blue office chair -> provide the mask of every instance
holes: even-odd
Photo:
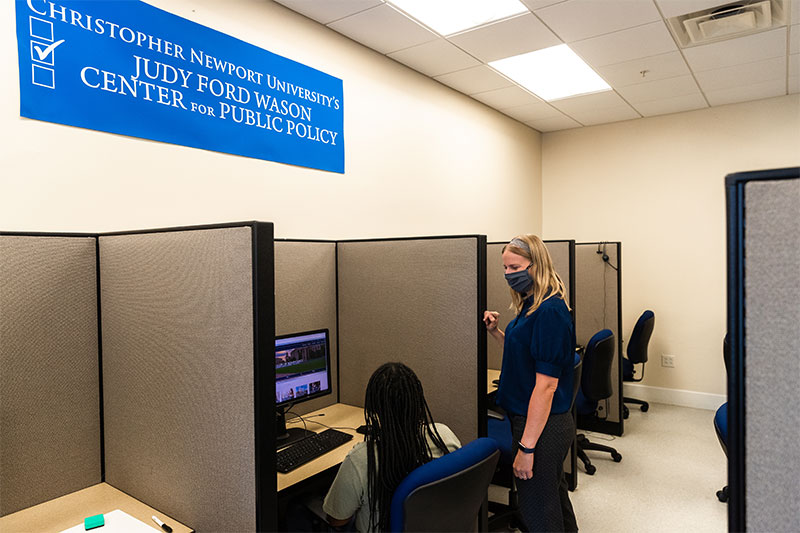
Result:
[[[596,416],[599,401],[609,398],[612,394],[611,371],[615,346],[615,337],[610,330],[604,329],[594,335],[587,344],[583,359],[581,385],[575,401],[578,416]],[[584,434],[577,434],[578,456],[583,463],[587,474],[592,476],[596,470],[586,454],[587,450],[601,451],[610,453],[614,462],[620,462],[622,457],[615,448],[590,442]]]
[[[525,530],[525,525],[520,512],[512,468],[514,458],[513,451],[513,439],[510,418],[499,407],[493,406],[488,413],[488,436],[497,442],[500,452],[497,470],[492,480],[492,484],[508,488],[508,503],[489,502],[489,509],[492,515],[489,521],[489,527],[490,531],[519,529],[517,530]],[[574,372],[571,410],[574,405],[577,392],[580,385],[582,368],[582,357],[580,353],[575,353],[574,360]]]
[[[726,402],[716,410],[714,421],[714,426],[718,439],[727,458],[728,423],[728,418],[727,414],[728,402]],[[726,374],[729,373],[730,351],[728,336],[726,333],[723,343],[723,352]],[[720,489],[716,494],[719,501],[724,503],[728,502],[729,496],[729,489],[727,485]]]
[[[488,487],[495,470],[500,453],[496,440],[484,437],[476,439],[461,448],[429,462],[415,469],[402,481],[393,494],[391,506],[390,529],[394,532],[459,532],[475,530],[480,509],[487,496]]]
[[[653,331],[655,320],[654,313],[649,310],[645,310],[637,321],[634,327],[628,342],[627,351],[627,357],[623,357],[623,381],[632,382],[639,382],[643,380],[645,364],[648,359],[648,344]],[[647,412],[649,408],[648,402],[628,397],[623,397],[623,419],[627,419],[629,415],[629,408],[624,403],[632,403],[640,405],[641,411]],[[636,379],[635,364],[642,364],[641,371],[641,375]]]

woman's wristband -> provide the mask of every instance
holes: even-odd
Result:
[[[535,452],[535,447],[530,447],[532,448],[525,447],[519,440],[518,444],[518,448],[522,453],[531,454]]]

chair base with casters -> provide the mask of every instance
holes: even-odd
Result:
[[[588,475],[593,475],[596,471],[596,467],[591,462],[586,453],[587,450],[606,452],[611,454],[611,457],[614,462],[620,462],[622,457],[617,450],[611,447],[590,442],[584,434],[577,434],[577,451],[579,459],[583,462],[585,470]]]
[[[623,403],[631,403],[640,405],[641,412],[647,412],[649,409],[649,402],[641,400],[628,397],[623,397]],[[626,419],[629,417],[629,408],[625,405],[623,405],[623,418]]]
[[[634,377],[634,364],[626,358],[623,358],[623,382],[641,382],[644,376],[644,365],[642,365],[642,376],[636,380]],[[629,397],[623,397],[623,420],[629,418],[629,408],[624,404],[629,403],[640,405],[641,412],[647,412],[649,409],[649,402]]]

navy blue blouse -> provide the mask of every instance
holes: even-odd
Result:
[[[512,414],[526,416],[531,395],[536,383],[536,372],[559,379],[551,408],[551,413],[555,414],[568,412],[572,399],[576,339],[572,318],[565,302],[560,297],[549,297],[530,316],[526,316],[534,298],[530,297],[525,301],[523,309],[509,324],[505,332],[504,348],[500,382],[497,394],[497,401],[505,410]]]

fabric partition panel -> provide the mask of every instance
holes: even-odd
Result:
[[[434,419],[448,425],[464,444],[486,433],[486,376],[485,331],[481,318],[486,305],[485,284],[486,242],[483,236],[339,242],[338,256],[339,302],[339,336],[340,402],[363,407],[367,380],[382,363],[400,361],[411,367],[420,378]]]
[[[96,240],[95,236],[58,236],[3,234],[0,238],[0,517],[101,482],[101,429],[98,346]]]
[[[488,243],[487,248],[487,310],[495,311],[500,313],[498,325],[500,329],[505,330],[507,326],[514,316],[514,312],[509,307],[511,302],[510,289],[504,277],[504,271],[502,257],[502,250],[506,243]],[[503,347],[491,337],[487,335],[487,365],[489,369],[501,370]]]
[[[336,242],[279,240],[275,242],[275,306],[276,334],[280,335],[328,328],[331,356],[332,393],[329,395],[297,405],[292,408],[293,412],[304,414],[338,402],[338,389],[336,376],[338,375],[337,328]]]
[[[508,285],[505,280],[501,254],[506,242],[501,243],[488,243],[487,248],[487,295],[488,309],[500,312],[499,326],[503,331],[514,316],[513,310],[509,309],[511,299]],[[553,261],[555,269],[563,281],[567,294],[567,301],[571,309],[574,309],[574,296],[571,290],[574,274],[574,241],[568,240],[556,240],[552,241],[544,241]],[[488,368],[497,370],[501,369],[502,359],[502,347],[492,338],[487,338]]]
[[[622,327],[621,310],[621,252],[622,244],[618,242],[595,243],[575,243],[575,310],[576,338],[579,345],[586,346],[593,335],[603,329],[610,329],[617,339],[612,366],[612,395],[606,402],[600,402],[601,410],[597,418],[579,417],[579,428],[621,436],[623,432],[622,371],[621,357],[623,340],[621,336]],[[610,257],[607,262],[602,259],[603,250]]]
[[[733,174],[727,177],[728,213],[728,326],[730,349],[728,396],[729,531],[795,531],[800,520],[800,504],[797,497],[800,487],[800,465],[797,460],[797,443],[800,436],[800,368],[797,345],[800,334],[800,287],[797,280],[800,269],[800,220],[797,215],[800,198],[800,167]]]
[[[106,482],[193,527],[197,532],[229,530],[246,531],[274,529],[276,488],[274,454],[274,287],[272,225],[267,222],[106,235],[99,238],[102,323]]]

